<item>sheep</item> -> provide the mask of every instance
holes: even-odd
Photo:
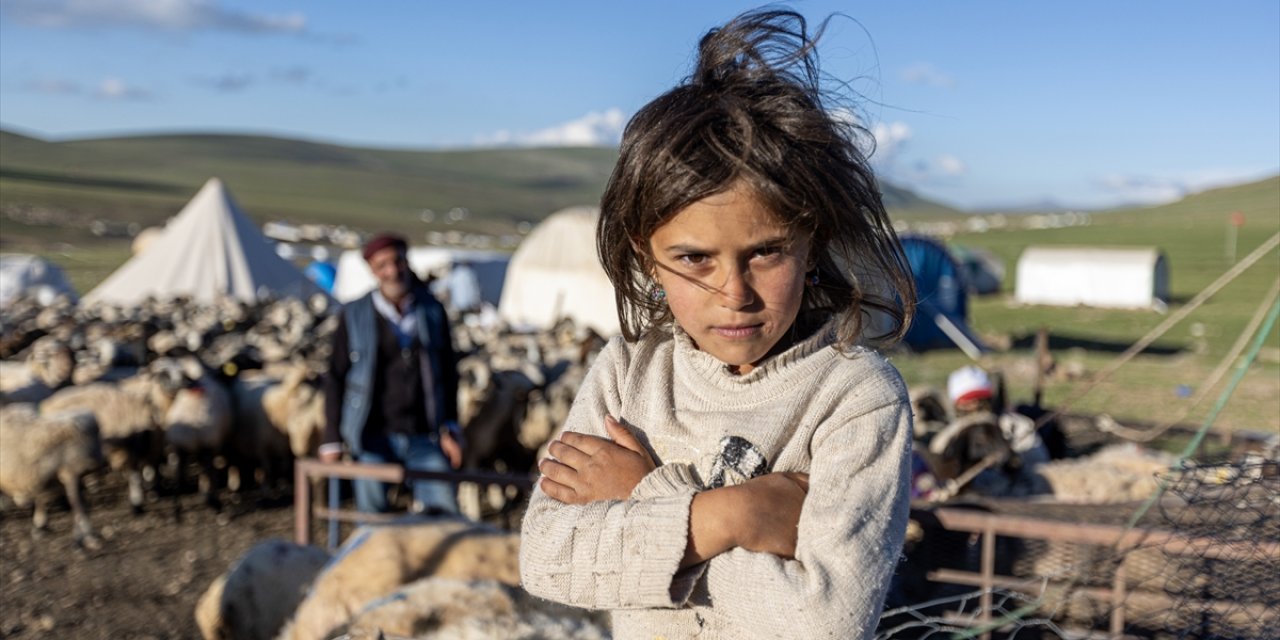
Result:
[[[26,362],[0,361],[0,405],[23,403],[37,404],[52,395],[53,391],[41,381],[36,380]]]
[[[157,465],[163,454],[163,436],[160,430],[161,421],[181,383],[181,376],[161,362],[149,369],[117,383],[104,382],[63,388],[39,404],[40,415],[48,415],[75,409],[90,410],[98,421],[104,454],[111,469],[126,473],[129,485],[129,501],[134,514],[141,513],[144,498],[142,478],[143,468]]]
[[[220,508],[212,482],[214,458],[222,453],[232,429],[232,402],[230,394],[221,382],[205,371],[200,363],[192,358],[183,362],[188,383],[177,391],[162,420],[164,439],[173,459],[175,481],[182,486],[183,460],[193,457],[200,463],[199,489],[208,506]]]
[[[270,640],[276,636],[302,600],[308,586],[330,558],[329,554],[318,547],[296,544],[277,539],[269,539],[257,544],[236,561],[227,573],[215,579],[197,603],[194,616],[204,640]]]
[[[1074,459],[1055,460],[1039,465],[1036,471],[1050,486],[1055,500],[1063,503],[1096,504],[1121,503],[1146,499],[1156,491],[1158,484],[1157,475],[1167,471],[1176,463],[1176,457],[1167,453],[1141,447],[1132,443],[1124,443],[1105,447],[1092,455]]]
[[[0,409],[0,492],[9,495],[20,504],[34,502],[33,525],[40,531],[47,526],[47,488],[56,479],[64,489],[73,514],[73,536],[77,545],[95,549],[100,545],[92,531],[82,493],[82,479],[84,475],[100,467],[104,461],[98,433],[98,424],[91,412],[77,411],[41,416],[33,404],[13,404]]]
[[[47,335],[36,340],[31,346],[28,357],[28,366],[35,378],[51,389],[57,389],[67,385],[71,382],[75,365],[75,354],[65,340],[60,339],[52,335]]]
[[[307,364],[294,364],[282,372],[280,379],[266,373],[238,377],[230,386],[234,399],[236,428],[231,447],[240,467],[255,465],[264,472],[263,481],[268,483],[285,476],[289,460],[314,455],[322,436],[325,418],[323,392],[311,381],[316,375]]]
[[[417,581],[369,605],[354,618],[345,630],[345,637],[351,640],[374,640],[388,636],[408,638],[482,638],[572,640],[598,640],[610,637],[607,612],[593,612],[568,607],[533,597],[521,589],[492,580],[465,580],[430,578]]]
[[[428,519],[409,517],[389,524],[366,526],[357,529],[313,583],[309,593],[279,637],[283,640],[317,640],[328,637],[370,602],[388,595],[404,585],[424,577],[495,580],[513,586],[519,583],[518,556],[519,536],[501,531],[460,518]]]

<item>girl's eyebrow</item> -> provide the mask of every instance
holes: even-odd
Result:
[[[755,243],[747,248],[749,251],[789,244],[793,240],[789,235],[785,234],[770,238],[768,238]],[[681,243],[664,247],[665,252],[706,254],[714,252],[707,248],[685,243]]]

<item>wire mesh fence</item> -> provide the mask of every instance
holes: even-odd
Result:
[[[914,514],[915,532],[877,635],[878,639],[939,637],[1032,638],[1280,639],[1280,462],[1253,457],[1240,461],[1182,466],[1163,475],[1164,494],[1152,511],[1135,515],[1133,506],[992,503],[968,507],[973,514],[956,514],[954,508]]]

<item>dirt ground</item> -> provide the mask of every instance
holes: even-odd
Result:
[[[93,475],[87,488],[93,526],[103,541],[100,550],[78,550],[71,540],[71,514],[62,506],[51,511],[49,531],[33,538],[29,509],[7,503],[0,511],[0,638],[26,639],[45,638],[133,640],[200,639],[193,615],[196,602],[212,581],[255,544],[272,537],[292,539],[293,506],[285,500],[269,503],[253,500],[229,502],[220,514],[213,512],[195,494],[157,498],[140,516],[131,515],[121,481],[112,476]]]

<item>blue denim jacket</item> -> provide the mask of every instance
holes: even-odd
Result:
[[[346,376],[339,432],[353,455],[361,454],[361,436],[370,411],[377,355],[377,325],[379,319],[370,293],[344,306],[344,312],[350,350],[350,368]],[[456,393],[456,385],[446,385],[446,379],[456,379],[456,374],[450,377],[443,367],[456,367],[445,309],[424,286],[415,289],[412,311],[415,315],[420,348],[427,357],[423,359],[423,376],[426,405],[428,424],[433,427],[432,437],[445,422],[456,418],[456,398],[449,398],[449,386]]]

